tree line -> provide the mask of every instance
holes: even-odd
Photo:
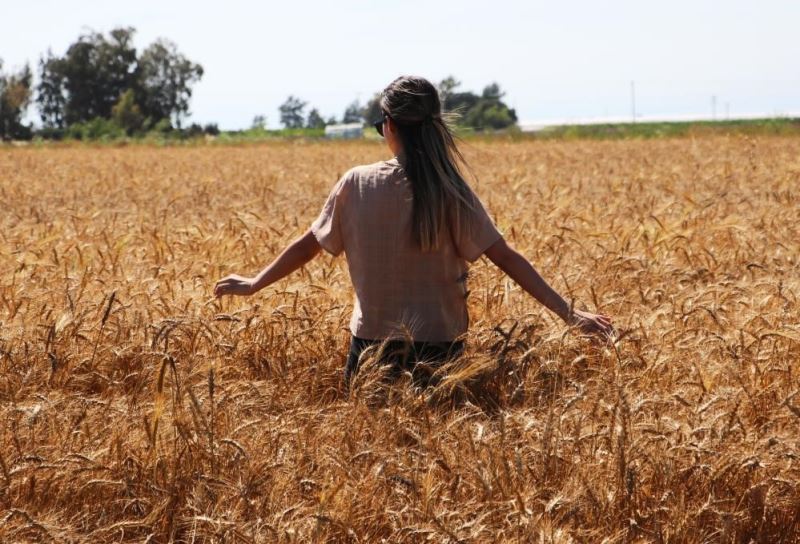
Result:
[[[497,83],[491,83],[484,88],[481,94],[459,90],[461,83],[451,75],[440,82],[438,86],[444,111],[459,113],[457,125],[478,130],[495,130],[502,129],[515,125],[518,119],[515,110],[502,101],[505,94]],[[381,119],[380,102],[380,93],[375,93],[372,98],[363,105],[356,101],[348,105],[340,121],[333,116],[325,120],[316,108],[312,108],[306,116],[305,111],[308,103],[291,94],[279,108],[281,124],[287,129],[309,128],[323,128],[327,125],[340,123],[357,123],[370,124]],[[265,116],[255,116],[253,124],[254,128],[266,126]]]
[[[112,30],[106,35],[93,31],[83,34],[60,56],[49,50],[39,59],[36,85],[32,70],[27,65],[15,72],[5,72],[0,58],[0,140],[30,140],[34,135],[57,139],[63,137],[94,139],[101,137],[135,136],[150,133],[166,134],[176,132],[182,135],[219,134],[216,124],[184,126],[189,110],[193,87],[204,75],[203,67],[183,55],[174,43],[166,39],[158,39],[139,53],[133,45],[134,27],[120,27]],[[502,129],[517,123],[516,112],[502,101],[504,94],[496,82],[486,86],[480,94],[460,90],[461,83],[451,76],[438,83],[444,109],[460,113],[458,124],[477,130]],[[355,101],[348,105],[339,120],[334,115],[325,119],[316,107],[305,113],[309,103],[290,95],[279,108],[281,124],[287,129],[321,129],[330,124],[343,123],[372,123],[380,118],[379,92],[364,104]],[[38,129],[24,122],[27,109],[34,102],[38,110],[42,127]],[[252,129],[266,129],[266,116],[258,115],[253,120]]]
[[[33,134],[33,128],[23,123],[25,112],[32,102],[36,103],[42,124],[39,134],[45,137],[58,138],[63,136],[84,137],[133,135],[151,131],[165,132],[181,128],[188,115],[193,86],[203,77],[203,67],[185,57],[173,42],[160,38],[139,53],[133,45],[134,27],[121,27],[110,31],[107,36],[97,32],[83,34],[69,46],[63,56],[56,55],[50,50],[40,58],[38,66],[38,82],[34,87],[32,70],[27,65],[15,73],[4,73],[0,61],[0,139],[29,139]],[[209,125],[204,130],[215,132],[215,126]]]

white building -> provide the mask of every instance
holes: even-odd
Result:
[[[360,123],[351,123],[347,124],[343,124],[327,125],[325,128],[325,138],[342,138],[344,139],[359,138],[363,137],[363,125]]]

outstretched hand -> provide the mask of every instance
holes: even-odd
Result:
[[[254,280],[251,278],[247,278],[236,274],[232,274],[220,280],[216,284],[214,288],[214,296],[219,297],[226,295],[231,295],[248,296],[254,294]]]
[[[604,338],[613,339],[616,333],[609,316],[573,309],[571,314],[567,321],[570,326],[574,326],[581,330],[584,334],[597,335]]]

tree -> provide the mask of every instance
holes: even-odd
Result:
[[[443,105],[445,111],[458,113],[463,116],[470,110],[475,107],[480,100],[479,96],[471,92],[453,92],[448,95],[446,100]]]
[[[136,51],[132,44],[134,28],[118,28],[111,31],[108,39],[100,33],[94,32],[80,36],[77,42],[71,45],[63,58],[54,57],[51,53],[40,61],[40,83],[37,89],[37,97],[44,123],[49,126],[59,126],[88,121],[96,117],[110,119],[111,110],[125,90],[135,87],[137,75]]]
[[[198,123],[191,123],[187,128],[183,129],[182,133],[185,137],[192,138],[198,138],[204,134],[202,126]]]
[[[482,93],[482,98],[489,100],[498,101],[506,94],[501,91],[499,84],[494,82],[485,87]]]
[[[255,116],[254,116],[253,120],[251,124],[251,129],[256,130],[266,130],[267,124],[267,116],[260,114]]]
[[[487,129],[500,129],[509,127],[517,122],[517,117],[515,111],[507,106],[502,100],[505,95],[498,83],[494,82],[486,86],[480,95],[470,92],[458,92],[457,88],[461,85],[452,75],[439,83],[440,98],[445,111],[460,113],[459,124],[479,130]]]
[[[516,123],[517,118],[514,110],[509,108],[500,102],[485,100],[481,100],[471,109],[467,113],[463,119],[463,124],[479,130],[487,129],[499,129],[506,128]]]
[[[144,121],[144,117],[138,104],[136,103],[133,89],[127,89],[120,97],[117,103],[112,109],[112,120],[120,127],[124,129],[129,136],[130,136],[141,129]]]
[[[36,89],[36,102],[38,103],[41,119],[45,127],[62,129],[65,125],[65,114],[67,98],[65,88],[65,70],[63,66],[64,60],[53,56],[52,51],[48,50],[47,56],[40,59],[39,64],[40,81]]]
[[[304,123],[304,118],[303,111],[306,107],[307,103],[296,97],[290,95],[284,103],[279,107],[281,123],[283,124],[285,128],[302,128]]]
[[[453,93],[461,84],[454,76],[451,75],[441,81],[438,87],[440,98],[442,104],[446,103],[448,99]]]
[[[192,85],[201,79],[204,72],[201,65],[194,63],[178,52],[177,47],[173,42],[160,38],[143,52],[139,60],[140,84],[140,94],[144,112],[150,118],[156,120],[172,118],[179,129],[182,119],[189,114],[189,104],[192,94]]]
[[[381,93],[377,93],[367,102],[362,111],[362,115],[365,123],[370,124],[379,121],[382,115],[380,103]]]
[[[113,29],[107,37],[100,33],[92,32],[82,35],[67,50],[62,58],[49,51],[39,62],[40,77],[36,92],[36,98],[43,123],[46,127],[61,128],[77,123],[87,122],[96,118],[111,119],[113,109],[129,89],[133,93],[133,103],[126,97],[129,113],[137,106],[148,127],[153,127],[165,119],[172,119],[179,128],[181,121],[188,113],[193,84],[203,76],[203,68],[179,53],[174,43],[161,39],[152,44],[139,57],[132,43],[135,30],[129,27]]]
[[[314,129],[324,128],[327,124],[316,108],[314,108],[309,112],[308,117],[306,123],[306,127]]]
[[[494,82],[484,88],[482,94],[481,99],[476,107],[469,114],[474,116],[477,119],[472,124],[478,128],[502,129],[513,125],[517,122],[517,118],[515,110],[510,108],[501,100],[505,95],[498,83]]]
[[[359,123],[363,121],[363,112],[362,108],[357,100],[355,100],[345,110],[342,122],[345,123]]]
[[[31,134],[30,127],[22,124],[22,118],[30,101],[31,95],[32,74],[30,69],[26,64],[17,74],[3,74],[2,69],[2,61],[0,61],[0,139],[6,140],[11,139],[28,139]]]

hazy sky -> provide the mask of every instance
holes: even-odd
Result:
[[[105,32],[116,26],[135,26],[137,47],[141,49],[160,36],[173,40],[187,57],[203,65],[206,74],[195,88],[191,118],[199,123],[214,122],[227,129],[248,127],[255,114],[266,114],[270,127],[279,125],[278,105],[290,94],[298,95],[327,115],[339,116],[353,99],[364,101],[398,75],[412,72],[437,82],[451,73],[463,83],[462,88],[479,92],[489,82],[498,81],[521,120],[630,115],[630,81],[635,80],[637,109],[642,115],[710,113],[712,94],[717,96],[718,112],[745,113],[800,111],[800,41],[797,30],[800,19],[800,2],[767,0],[577,1],[439,1],[425,0],[260,1],[114,0],[0,0],[0,55],[7,71],[29,61],[33,66],[49,47],[59,55],[88,28]]]

